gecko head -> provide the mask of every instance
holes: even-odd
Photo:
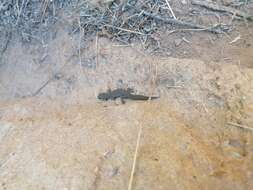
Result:
[[[109,98],[107,93],[98,93],[100,94],[96,97],[100,100],[108,100]]]

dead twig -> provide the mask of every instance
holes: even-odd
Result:
[[[238,36],[233,39],[233,40],[228,43],[231,44],[232,44],[236,42],[241,39],[241,35],[239,34]]]
[[[233,126],[243,129],[251,131],[253,131],[253,128],[251,127],[250,127],[236,123],[230,122],[229,122],[226,124]]]
[[[21,6],[19,10],[18,11],[18,17],[16,23],[16,25],[18,25],[20,18],[20,17],[22,13],[25,1],[26,0],[22,0]],[[18,2],[17,3],[18,5]]]
[[[205,1],[193,0],[192,0],[192,4],[194,5],[198,5],[206,8],[209,9],[216,11],[222,12],[226,12],[232,14],[232,15],[241,17],[248,20],[253,21],[253,15],[248,15],[248,14],[236,9],[229,7],[225,6],[212,3],[209,3]]]
[[[140,32],[127,29],[115,26],[107,24],[104,25],[104,26],[112,28],[126,32],[131,33],[142,35],[146,35],[145,34]]]
[[[178,19],[170,18],[166,18],[166,19],[148,12],[144,11],[142,11],[142,15],[143,14],[159,21],[161,21],[165,23],[187,27],[194,29],[198,29],[214,33],[219,34],[224,33],[228,30],[225,29],[219,28],[216,27],[218,26],[209,27],[201,25],[190,23],[191,22],[182,21]]]
[[[21,97],[23,98],[28,97],[32,97],[36,96],[49,84],[52,80],[52,78],[49,79],[38,89],[33,93],[29,95]]]
[[[184,89],[184,87],[183,86],[171,85],[169,85],[165,86],[169,89]]]
[[[49,0],[44,0],[42,7],[42,12],[41,21],[40,22],[42,23],[44,19],[46,13],[47,7],[48,9]]]
[[[55,72],[55,74],[51,75],[43,85],[34,92],[28,95],[21,96],[23,97],[21,98],[33,97],[38,95],[49,83],[55,81],[55,80],[59,80],[63,78],[61,75],[61,71],[63,70],[66,65],[66,62],[59,70],[58,72]]]
[[[96,69],[98,67],[99,63],[99,36],[97,32],[96,37],[95,43],[96,55]]]
[[[1,61],[1,58],[4,53],[7,49],[12,37],[12,32],[7,32],[5,36],[6,38],[6,40],[2,49],[0,52],[0,56],[1,54],[0,59]]]
[[[94,171],[95,175],[94,180],[92,184],[90,189],[95,190],[97,189],[98,184],[101,179],[102,166],[103,166],[105,161],[105,157],[104,156],[99,158],[99,162]]]
[[[140,142],[142,131],[142,125],[140,125],[138,135],[136,146],[135,151],[133,162],[131,173],[130,178],[128,185],[128,190],[132,190],[133,180],[136,166],[136,162],[139,148]]]
[[[177,19],[170,5],[168,0],[166,0],[167,5],[174,19]]]

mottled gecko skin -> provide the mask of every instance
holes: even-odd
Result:
[[[127,89],[123,89],[119,88],[121,89],[109,90],[104,93],[100,93],[97,98],[100,100],[104,101],[111,100],[117,100],[115,99],[120,98],[122,102],[123,103],[124,103],[124,99],[128,99],[132,100],[141,101],[149,100],[149,97],[151,100],[156,99],[160,97],[151,97],[142,95],[138,95],[132,94],[134,92],[133,89],[129,88]]]

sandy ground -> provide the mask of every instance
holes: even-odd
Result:
[[[76,39],[61,30],[55,39],[45,48],[21,45],[17,42],[13,43],[6,53],[4,59],[5,64],[1,65],[0,78],[1,83],[0,90],[1,97],[0,110],[0,190],[25,189],[79,190],[100,189],[127,189],[132,166],[138,131],[142,126],[142,132],[133,184],[133,189],[165,189],[249,189],[253,189],[253,131],[244,127],[253,127],[253,75],[249,53],[242,57],[240,64],[236,61],[229,64],[225,62],[202,61],[195,59],[182,59],[147,55],[136,45],[125,47],[100,37],[96,46],[95,40],[88,41],[80,51],[76,51]],[[123,106],[117,102],[99,102],[95,96],[100,92],[115,87],[133,87],[138,94],[161,96],[158,100],[147,102],[128,101]],[[244,57],[249,62],[243,61]]]
[[[0,190],[122,190],[128,188],[134,157],[138,134],[141,128],[140,145],[138,150],[132,190],[201,190],[205,189],[230,190],[253,190],[253,40],[253,23],[233,20],[232,32],[220,35],[197,31],[177,31],[169,27],[159,26],[148,41],[137,40],[125,45],[105,38],[105,33],[85,37],[75,29],[73,24],[79,13],[61,12],[57,13],[57,20],[52,27],[46,20],[43,28],[31,28],[30,42],[20,40],[25,34],[15,34],[10,38],[9,28],[0,27],[0,174]],[[233,19],[229,15],[212,13],[191,5],[189,1],[170,1],[177,17],[203,23],[229,23]],[[140,102],[128,100],[123,105],[118,101],[101,102],[97,98],[98,93],[111,89],[132,87],[137,94],[161,97],[157,100]],[[91,0],[92,5],[104,10],[112,0]],[[249,4],[248,13],[253,10],[252,4]],[[219,1],[226,4],[231,1]]]
[[[212,188],[219,189],[252,189],[252,170],[251,166],[252,158],[252,135],[235,128],[205,125],[199,121],[195,125],[184,122],[185,118],[181,117],[164,102],[160,101],[149,103],[129,103],[123,106],[104,106],[94,103],[67,105],[61,102],[44,101],[40,100],[30,100],[12,103],[12,107],[6,103],[1,123],[2,129],[1,133],[6,135],[1,137],[1,189],[127,189],[138,128],[143,125],[143,130],[134,183],[134,189],[208,189]]]

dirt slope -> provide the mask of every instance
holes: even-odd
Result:
[[[40,49],[29,48],[24,49],[17,43],[9,49],[5,58],[9,64],[3,65],[1,70],[0,137],[0,189],[113,189],[127,189],[139,127],[143,128],[134,181],[134,189],[252,189],[253,185],[252,151],[253,135],[251,131],[237,126],[253,127],[253,73],[251,68],[233,64],[217,63],[211,62],[205,63],[198,60],[167,58],[152,56],[143,53],[138,46],[124,47],[100,37],[98,49],[91,40],[83,49],[80,55],[72,56],[75,51],[70,37],[64,31],[61,35],[49,44],[47,55],[41,62],[37,62],[41,57]],[[133,87],[137,93],[159,95],[160,99],[149,102],[140,102],[128,101],[123,105],[113,102],[99,102],[96,98],[97,93],[105,90],[109,87],[113,88],[120,87]],[[53,75],[54,77],[35,96],[29,97],[46,83]],[[97,59],[97,66],[88,62],[93,59]],[[86,60],[79,64],[79,59]]]

